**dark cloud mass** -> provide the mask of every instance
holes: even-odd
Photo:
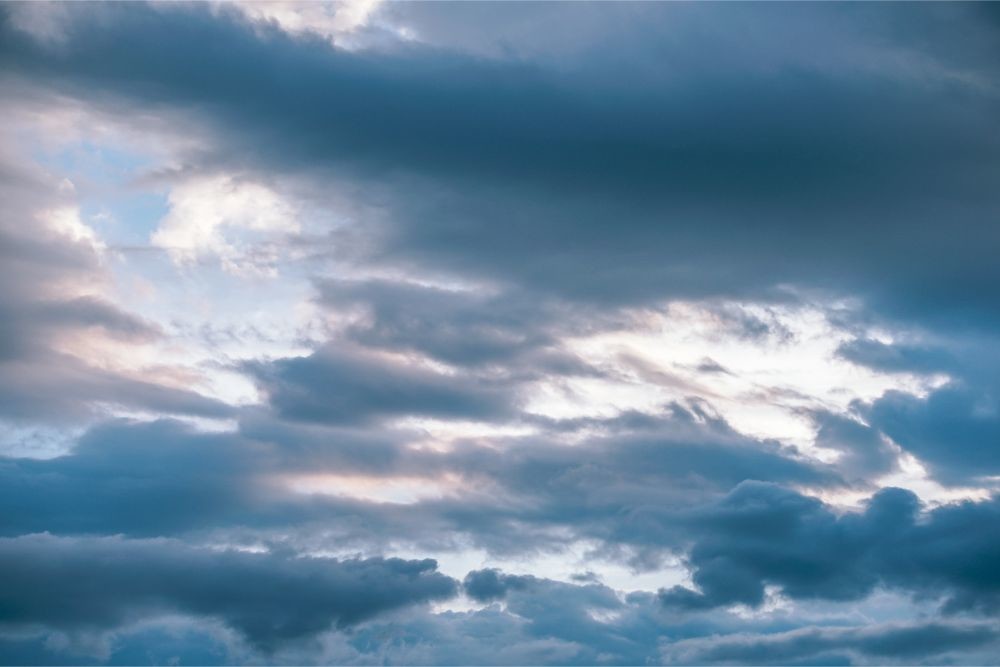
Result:
[[[791,597],[849,600],[863,598],[877,587],[891,587],[943,597],[946,610],[972,609],[996,611],[1000,582],[993,564],[1000,550],[1000,532],[996,531],[998,502],[967,503],[935,509],[918,517],[919,501],[912,492],[890,488],[878,491],[863,513],[838,516],[822,503],[774,485],[748,482],[740,485],[719,503],[693,512],[697,536],[689,555],[699,593],[681,585],[661,592],[661,599],[667,607],[700,608],[734,604],[759,605],[764,601],[765,584],[774,584]]]
[[[132,541],[115,538],[71,539],[37,535],[0,540],[4,602],[0,616],[0,625],[29,627],[36,625],[71,632],[111,629],[140,614],[178,612],[218,618],[247,636],[250,641],[264,647],[318,633],[332,625],[349,626],[384,611],[453,596],[456,582],[438,573],[433,560],[411,561],[396,559],[338,560],[199,550],[166,540]]]
[[[268,394],[271,403],[283,416],[307,421],[337,423],[403,415],[482,419],[511,416],[516,397],[504,386],[491,387],[488,379],[465,375],[455,376],[430,369],[422,369],[391,358],[382,358],[358,348],[342,350],[330,345],[306,358],[280,359],[271,364],[255,364],[250,370]]]
[[[1000,664],[1000,68],[1000,19],[991,3],[365,3],[7,3],[0,6],[0,465],[0,664]]]
[[[996,57],[995,28],[974,8],[795,9],[789,17],[771,8],[735,10],[705,9],[696,34],[686,35],[687,13],[658,10],[665,35],[648,28],[615,59],[588,52],[561,78],[542,65],[477,59],[419,47],[353,53],[336,50],[317,39],[298,39],[200,8],[155,9],[131,7],[74,12],[62,27],[61,49],[42,44],[6,25],[2,56],[12,72],[43,79],[72,94],[114,95],[117,104],[171,106],[215,117],[232,158],[245,165],[267,156],[290,167],[343,170],[344,177],[366,181],[387,173],[400,180],[397,198],[381,201],[397,211],[386,249],[398,256],[587,300],[648,298],[666,295],[759,295],[782,283],[856,290],[902,316],[918,315],[916,307],[964,317],[978,312],[995,319],[991,251],[998,242],[991,220],[995,197],[997,96],[988,62]],[[840,33],[806,62],[795,52],[768,48],[739,27],[744,20],[774,34],[774,42],[827,19],[838,27],[874,23],[858,36]],[[958,54],[945,48],[958,24],[976,34]],[[919,284],[925,297],[917,304],[911,290]],[[192,48],[172,48],[182,34]],[[429,189],[431,194],[415,198],[413,188]]]

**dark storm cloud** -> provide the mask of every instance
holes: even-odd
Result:
[[[202,8],[126,6],[74,9],[57,48],[34,41],[6,22],[1,57],[8,72],[91,99],[198,111],[214,128],[226,160],[263,169],[333,168],[362,183],[380,180],[378,200],[393,214],[377,257],[476,275],[588,301],[711,295],[762,296],[781,283],[858,293],[910,317],[964,313],[995,318],[999,279],[992,257],[998,238],[989,222],[996,205],[997,134],[996,29],[973,7],[801,7],[789,12],[757,7],[752,20],[769,38],[764,42],[741,28],[745,10],[698,9],[699,31],[656,33],[648,16],[630,26],[636,39],[602,44],[601,58],[586,52],[561,67],[478,59],[413,45],[380,51],[344,52],[316,39],[297,39]],[[791,39],[802,26],[838,25],[822,52]],[[691,12],[662,7],[655,18],[670,26]],[[915,292],[933,295],[910,305]]]
[[[622,600],[614,590],[601,584],[571,584],[530,576],[505,575],[488,570],[470,572],[463,584],[467,594],[482,601],[503,597],[506,612],[526,620],[523,632],[538,639],[555,639],[575,648],[572,658],[582,663],[592,663],[597,655],[605,655],[615,662],[641,663],[649,658],[649,643],[656,636],[650,606],[631,604]],[[493,576],[501,589],[499,595],[483,583]],[[614,620],[603,620],[600,616],[608,616]]]
[[[377,621],[359,628],[342,661],[363,662],[376,638],[385,633],[399,640],[380,654],[395,664],[459,664],[469,661],[479,664],[681,664],[911,664],[925,656],[943,665],[958,661],[992,664],[991,651],[996,645],[998,633],[995,623],[951,621],[920,621],[896,624],[844,622],[838,627],[809,626],[789,632],[787,619],[736,621],[721,614],[694,624],[660,614],[651,596],[632,594],[621,598],[602,585],[579,586],[533,577],[518,577],[532,581],[530,586],[512,592],[501,607],[495,604],[473,612],[402,618],[391,626]]]
[[[72,452],[50,459],[0,457],[0,534],[9,536],[40,532],[70,535],[186,536],[213,531],[245,531],[265,541],[285,533],[305,539],[314,534],[334,535],[344,541],[331,546],[380,544],[394,538],[412,539],[422,533],[421,518],[432,519],[404,507],[296,493],[287,486],[288,476],[325,473],[388,476],[410,469],[422,470],[419,463],[403,458],[410,433],[368,433],[345,429],[317,429],[256,417],[248,420],[243,433],[202,433],[178,421],[162,420],[146,423],[121,420],[95,426],[81,437]]]
[[[239,629],[222,603],[212,598],[212,612],[192,603],[173,607],[201,621],[200,625],[158,629],[154,621],[137,630],[120,625],[109,651],[111,664],[136,664],[153,660],[152,655],[188,655],[191,662],[246,661],[255,657],[279,663],[366,663],[376,659],[387,664],[720,664],[743,663],[807,664],[908,663],[928,656],[943,664],[958,660],[986,663],[998,636],[995,623],[954,620],[919,621],[910,623],[858,625],[840,617],[838,626],[810,626],[789,631],[789,618],[738,621],[721,613],[692,623],[663,614],[652,595],[637,593],[622,596],[601,583],[573,584],[530,576],[493,573],[508,584],[502,604],[466,612],[430,613],[419,604],[393,614],[392,619],[374,618],[346,624],[329,618],[305,623],[311,635],[322,622],[338,624],[337,632],[323,635],[323,652],[315,645],[272,638],[262,644],[269,650],[264,655],[233,652],[204,619],[211,616]],[[294,592],[299,574],[319,569],[330,572],[319,584],[319,590],[347,593],[329,581],[352,565],[388,570],[389,586],[401,577],[392,562],[428,577],[438,576],[421,561],[335,561],[254,554],[207,554],[166,541],[132,542],[105,539],[88,542],[102,544],[106,553],[116,545],[157,545],[164,553],[147,573],[159,572],[160,560],[177,561],[211,570],[231,559],[249,561],[222,575],[222,582],[205,588],[203,596],[228,588],[228,582],[258,562],[276,560],[278,572],[267,575],[265,581],[290,578]],[[53,652],[54,640],[31,651],[34,640],[26,638],[0,640],[7,655],[25,657],[20,664],[56,664],[76,647]],[[148,605],[142,596],[129,600],[126,606],[131,620],[155,619],[155,614],[188,594],[187,586]],[[276,591],[258,598],[276,620],[299,613],[269,609],[269,603],[280,604],[286,592]],[[113,597],[96,602],[94,623],[103,626],[105,609],[113,604]],[[61,618],[51,624],[69,634],[80,629]],[[88,560],[98,548],[87,544],[78,560]],[[427,600],[418,593],[404,596],[410,604]],[[483,571],[474,571],[466,579],[466,588]],[[134,574],[127,569],[117,576],[124,580]],[[337,602],[347,605],[351,599],[342,595]],[[238,586],[239,597],[251,595]]]
[[[260,647],[269,648],[280,642],[307,637],[336,626],[345,627],[393,609],[451,597],[458,591],[455,581],[437,572],[435,561],[388,559],[344,560],[197,549],[169,540],[132,541],[115,538],[55,538],[45,534],[0,540],[0,579],[4,593],[0,613],[0,627],[40,627],[71,632],[108,630],[155,614],[176,613],[220,619]]]
[[[1000,503],[996,498],[983,502],[965,502],[933,509],[920,517],[920,500],[909,491],[889,488],[875,494],[864,512],[838,515],[820,501],[771,484],[745,482],[718,503],[691,511],[689,527],[694,538],[688,557],[698,591],[678,585],[659,594],[667,608],[694,610],[737,604],[757,606],[763,602],[766,584],[778,586],[783,594],[794,599],[859,600],[881,586],[943,600],[946,611],[972,610],[992,614],[1000,607],[1000,577],[993,564],[1000,555]]]

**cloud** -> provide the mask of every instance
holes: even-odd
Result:
[[[837,353],[847,360],[863,366],[889,372],[920,372],[925,373],[946,372],[955,368],[957,362],[944,348],[924,345],[898,344],[890,344],[868,339],[855,339],[840,346]]]
[[[38,626],[68,632],[90,632],[111,629],[150,615],[173,613],[220,619],[262,649],[325,631],[332,626],[345,627],[398,608],[452,597],[458,588],[453,580],[438,573],[433,560],[408,561],[397,559],[342,560],[200,549],[167,540],[126,540],[118,538],[57,538],[45,534],[0,540],[0,573],[6,600],[0,616],[0,626],[11,628]]]
[[[946,482],[960,482],[1000,474],[1000,455],[995,444],[1000,440],[1000,404],[993,393],[959,383],[954,383],[932,392],[925,399],[900,392],[888,392],[863,410],[868,420],[906,450],[913,453],[929,465],[933,474]]]
[[[336,424],[410,415],[488,420],[513,416],[517,398],[510,388],[483,377],[442,372],[399,359],[375,355],[362,349],[332,343],[307,357],[281,359],[270,363],[250,363],[245,366],[269,397],[269,401],[283,417],[307,421]]]
[[[389,6],[360,3],[333,6],[77,4],[42,10],[0,6],[0,85],[33,131],[25,144],[3,135],[0,159],[0,417],[19,428],[78,429],[72,447],[48,459],[0,456],[0,633],[5,657],[51,663],[82,654],[124,662],[167,661],[173,631],[181,658],[204,662],[602,663],[987,661],[996,647],[998,499],[931,507],[909,491],[877,488],[886,474],[908,476],[913,454],[939,483],[973,484],[984,499],[997,473],[1000,270],[995,262],[999,107],[995,10],[972,5],[770,6],[675,5]],[[105,148],[106,128],[81,127],[80,146],[47,136],[56,104],[84,109],[82,125],[119,125],[137,150],[106,179],[68,164]],[[204,343],[188,367],[159,369],[132,360],[185,356],[191,337],[211,338],[189,287],[213,319],[239,319],[245,306],[281,324],[250,341]],[[175,261],[150,269],[93,212],[122,193],[155,189],[167,204],[122,213],[129,243],[146,241]],[[569,583],[547,577],[545,559],[583,552],[597,574]],[[229,293],[228,273],[266,275],[282,303]],[[129,278],[159,279],[152,321],[132,311]],[[603,566],[647,582],[665,570],[661,591],[620,591],[600,582]],[[259,396],[259,404],[235,406],[192,390],[209,374],[229,396]],[[448,577],[430,560],[307,557],[352,553],[440,555]],[[230,430],[208,432],[163,416],[226,418]],[[842,492],[873,494],[858,512],[823,502]],[[809,308],[794,328],[775,315],[781,303]],[[812,382],[834,350],[841,359],[833,378]],[[401,483],[414,489],[405,502],[384,502]],[[686,304],[705,326],[683,329]],[[751,374],[738,358],[761,354]],[[142,419],[105,420],[124,410]]]
[[[664,647],[663,657],[671,664],[810,664],[823,665],[846,664],[876,664],[882,661],[902,661],[932,659],[948,652],[984,649],[996,643],[999,636],[995,623],[926,621],[902,625],[882,624],[865,627],[811,627],[770,634],[752,634],[736,633],[722,637],[687,639]]]
[[[977,174],[1000,158],[994,132],[997,106],[988,37],[996,30],[972,8],[922,9],[886,7],[857,18],[844,10],[819,6],[800,10],[792,20],[766,10],[753,19],[776,36],[830,20],[846,27],[837,36],[853,47],[841,58],[803,59],[799,50],[762,46],[725,13],[698,39],[677,29],[666,49],[661,35],[640,30],[622,54],[657,67],[629,67],[630,61],[600,65],[586,53],[560,70],[542,63],[487,61],[418,45],[347,53],[319,40],[296,39],[198,8],[82,8],[75,14],[62,49],[48,48],[7,27],[2,58],[11,72],[89,99],[193,111],[214,131],[215,149],[233,163],[345,179],[387,210],[389,222],[379,230],[379,259],[452,271],[582,301],[605,303],[679,297],[767,297],[784,284],[859,294],[888,311],[911,317],[995,317],[993,233],[983,222],[995,205],[995,187]],[[955,53],[939,46],[955,39],[955,24],[977,35]],[[722,10],[704,7],[693,14],[699,27]],[[685,10],[662,8],[662,19],[692,20]],[[194,35],[187,49],[174,49],[179,34]],[[900,59],[915,56],[924,66],[900,67]],[[866,24],[866,32],[849,31],[854,20]],[[892,28],[901,21],[912,27],[904,35]]]
[[[47,531],[64,534],[180,535],[232,526],[275,530],[282,526],[305,537],[319,524],[326,531],[369,541],[436,539],[424,529],[429,525],[454,537],[462,536],[498,552],[557,547],[550,530],[569,530],[579,538],[651,549],[654,554],[679,543],[673,532],[678,509],[718,496],[745,479],[772,479],[812,485],[836,485],[837,475],[808,460],[789,458],[774,443],[761,443],[735,433],[723,421],[700,423],[694,414],[677,405],[661,418],[636,416],[603,424],[604,433],[568,443],[554,430],[547,435],[459,442],[446,452],[411,447],[427,436],[411,430],[366,426],[337,426],[281,421],[262,411],[245,414],[238,433],[202,433],[170,419],[149,423],[118,421],[96,426],[82,436],[72,452],[47,460],[0,458],[2,533],[9,535]],[[362,500],[302,495],[280,481],[325,474],[391,480],[395,477],[462,480],[455,497],[424,499],[411,506],[381,507]]]
[[[932,324],[929,328],[930,342],[902,342],[886,344],[860,339],[841,349],[841,353],[855,363],[885,371],[940,375],[948,379],[921,396],[898,390],[889,390],[874,401],[855,403],[854,411],[869,424],[925,464],[935,478],[946,484],[975,484],[1000,473],[1000,457],[994,444],[1000,437],[1000,386],[997,382],[998,365],[992,352],[997,343],[996,334],[978,331],[971,334],[960,325],[957,332],[949,325]]]
[[[840,452],[836,465],[849,480],[872,480],[898,469],[897,451],[892,445],[878,430],[849,417],[829,412],[821,411],[813,414],[813,420],[818,429],[814,442],[816,446]]]
[[[5,146],[0,155],[0,189],[6,204],[0,219],[0,417],[20,423],[54,422],[63,425],[89,420],[108,406],[212,417],[231,416],[232,407],[191,390],[160,383],[138,372],[99,366],[82,351],[88,343],[106,341],[118,354],[132,346],[156,342],[164,336],[163,328],[126,310],[112,301],[111,279],[104,252],[93,231],[82,223],[74,205],[72,188],[66,188],[38,168],[20,159]],[[60,216],[39,215],[51,210],[72,211]]]
[[[365,27],[383,0],[352,0],[348,2],[316,2],[304,4],[293,4],[282,2],[257,2],[250,4],[244,4],[232,2],[220,2],[221,7],[234,9],[243,13],[254,21],[277,24],[281,29],[293,34],[315,34],[325,38],[335,45],[350,45],[350,35]]]
[[[255,273],[274,273],[274,260],[260,245],[261,239],[239,240],[239,234],[271,237],[296,233],[299,229],[295,208],[269,188],[259,183],[247,182],[225,176],[215,176],[189,180],[172,188],[168,197],[170,210],[150,239],[153,245],[165,249],[174,260],[182,264],[194,262],[209,257],[217,257],[225,270],[236,274]]]
[[[687,558],[697,590],[680,586],[660,591],[660,599],[668,608],[693,610],[740,604],[756,607],[764,602],[766,585],[778,586],[782,595],[793,599],[860,600],[882,586],[942,600],[946,609],[994,613],[1000,602],[1000,581],[990,566],[1000,545],[995,535],[972,527],[991,525],[1000,508],[996,498],[981,503],[967,502],[932,509],[920,516],[920,500],[911,492],[892,488],[882,489],[871,498],[864,512],[838,515],[823,503],[772,484],[745,481],[718,503],[693,510],[689,516],[692,544]]]
[[[351,322],[344,333],[351,341],[369,347],[423,354],[448,365],[515,369],[523,374],[552,372],[564,375],[598,373],[581,360],[559,347],[559,337],[567,330],[577,334],[598,326],[605,317],[594,311],[580,311],[541,300],[534,294],[505,291],[498,294],[485,293],[482,289],[453,290],[382,279],[378,280],[322,280],[317,283],[319,303],[333,314],[343,314],[359,309],[363,314]]]

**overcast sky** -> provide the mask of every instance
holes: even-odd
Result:
[[[354,0],[344,3],[0,4],[0,664],[999,664],[1000,643],[1000,4],[387,3]]]

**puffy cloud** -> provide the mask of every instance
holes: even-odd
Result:
[[[968,385],[958,382],[938,389],[923,398],[896,391],[887,393],[863,410],[867,418],[902,447],[928,464],[935,475],[946,482],[957,482],[1000,474],[1000,402],[991,389]]]
[[[217,257],[227,271],[235,273],[266,273],[275,271],[272,266],[274,260],[259,243],[253,245],[236,240],[237,232],[245,230],[251,234],[277,236],[298,232],[299,227],[293,207],[272,190],[258,183],[244,182],[225,175],[194,179],[177,185],[169,193],[170,212],[160,223],[151,240],[153,244],[166,250],[176,262],[189,263],[208,257]]]
[[[692,511],[689,527],[694,537],[688,559],[698,591],[680,585],[660,592],[661,601],[670,609],[700,609],[739,604],[759,607],[764,601],[766,585],[778,586],[782,595],[797,599],[858,600],[880,587],[895,588],[943,600],[946,609],[994,612],[1000,600],[1000,581],[991,565],[1000,546],[996,533],[973,528],[992,525],[1000,508],[997,499],[937,507],[920,516],[920,502],[912,492],[889,488],[874,494],[864,512],[838,515],[821,502],[771,484],[746,481],[717,503]]]

